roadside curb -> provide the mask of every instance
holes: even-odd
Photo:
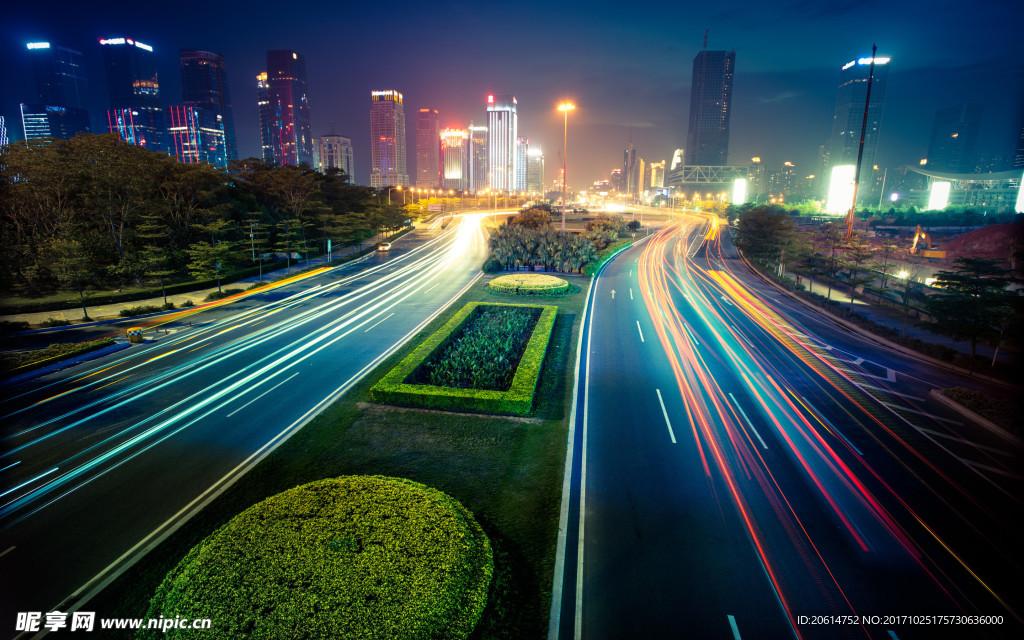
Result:
[[[889,340],[835,315],[823,308],[813,304],[789,291],[753,267],[742,253],[737,249],[740,259],[748,269],[761,279],[790,298],[828,318],[848,329],[866,338],[876,342],[886,347],[929,363],[974,379],[978,379],[1016,389],[1021,387],[1010,382],[972,371],[927,355]]]
[[[130,346],[129,342],[125,341],[123,342],[117,342],[113,345],[99,349],[94,350],[80,355],[53,363],[49,365],[28,371],[13,377],[4,379],[1,381],[4,385],[13,384],[58,371],[70,367],[117,352]]]
[[[994,423],[942,393],[940,389],[932,389],[929,394],[949,408],[955,411],[965,418],[971,421],[1019,447],[1024,447],[1024,440],[1006,430],[1006,429]]]

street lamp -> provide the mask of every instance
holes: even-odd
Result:
[[[566,181],[567,150],[567,119],[569,111],[574,110],[576,105],[569,103],[563,103],[558,106],[558,110],[563,112],[564,116],[564,120],[563,159],[563,163],[562,180],[563,184],[562,211],[562,218],[561,231],[565,231],[566,190],[567,180]]]

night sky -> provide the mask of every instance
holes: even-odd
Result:
[[[394,88],[405,94],[410,176],[414,176],[414,112],[421,107],[439,108],[442,127],[484,123],[486,94],[513,93],[519,101],[519,132],[544,149],[549,184],[561,162],[562,118],[555,105],[568,98],[578,105],[569,122],[569,182],[583,188],[622,163],[622,148],[631,139],[646,162],[668,159],[685,141],[692,62],[709,28],[708,48],[737,50],[729,161],[738,165],[759,154],[770,170],[787,160],[795,162],[801,175],[817,172],[817,151],[830,134],[840,67],[847,61],[870,54],[872,42],[892,58],[877,159],[881,167],[915,163],[925,156],[935,110],[966,101],[983,102],[984,108],[979,154],[1009,154],[1021,124],[1024,89],[1024,49],[1019,34],[1024,18],[1024,4],[1016,0],[949,1],[807,0],[709,2],[644,2],[466,3],[421,1],[413,3],[298,2],[76,3],[49,2],[8,4],[0,16],[0,111],[21,137],[17,103],[36,99],[24,43],[44,40],[81,50],[86,56],[94,131],[107,104],[98,38],[125,36],[153,45],[159,60],[163,104],[181,103],[178,48],[200,48],[225,54],[240,156],[259,156],[255,77],[264,68],[267,49],[293,49],[306,55],[314,136],[334,130],[353,139],[357,183],[369,183],[369,91]]]

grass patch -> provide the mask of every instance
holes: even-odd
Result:
[[[999,399],[982,392],[961,387],[940,389],[942,394],[978,415],[1005,429],[1020,434],[1020,403],[1007,399]]]
[[[115,344],[114,339],[109,337],[85,342],[53,344],[43,349],[15,352],[0,353],[0,374],[13,374],[20,373],[48,365]]]
[[[539,298],[535,302],[559,305],[530,420],[415,410],[399,410],[366,403],[369,388],[470,301],[517,302],[520,298],[495,294],[481,281],[334,405],[327,409],[99,594],[89,605],[107,617],[143,617],[160,582],[193,547],[239,513],[263,499],[299,485],[326,478],[360,474],[402,477],[434,487],[453,497],[472,511],[492,542],[495,565],[487,606],[472,638],[476,640],[538,640],[546,636],[572,383],[576,343],[585,297]],[[109,632],[111,638],[132,637]]]
[[[371,397],[380,402],[428,408],[478,411],[500,414],[526,415],[530,410],[558,308],[553,306],[486,304],[470,301],[441,328],[424,341],[371,390]],[[454,357],[461,345],[460,338],[466,329],[474,330],[480,308],[499,308],[503,306],[519,309],[537,309],[540,313],[521,358],[516,358],[515,373],[507,390],[439,386],[436,382],[458,384],[459,368],[471,373],[473,368],[481,369],[488,350],[479,346],[467,347],[468,353]],[[432,385],[429,376],[433,368],[440,374]],[[464,382],[472,383],[475,376],[467,375]],[[443,361],[446,357],[454,360],[454,364]],[[492,334],[481,341],[495,339]],[[492,370],[496,368],[493,363],[486,367]],[[525,328],[518,331],[525,334]],[[512,365],[510,360],[505,366]]]

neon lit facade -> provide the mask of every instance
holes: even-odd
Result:
[[[444,129],[439,135],[442,162],[443,166],[443,181],[442,188],[447,190],[451,189],[462,191],[469,188],[470,163],[469,158],[469,132],[461,129]]]
[[[128,38],[120,37],[100,40],[106,74],[110,106],[108,113],[108,125],[112,133],[118,133],[123,141],[155,151],[164,151],[165,121],[161,100],[156,61],[152,46]]]
[[[394,90],[371,91],[370,129],[371,139],[371,172],[370,187],[381,188],[389,186],[409,187],[409,179],[406,162],[406,127],[402,94]]]
[[[181,72],[183,101],[185,105],[196,107],[219,114],[223,125],[227,159],[237,159],[237,146],[230,95],[228,88],[224,57],[216,53],[193,49],[182,49],[179,53]]]
[[[264,161],[272,162],[274,158],[271,142],[270,124],[271,118],[270,114],[269,89],[268,75],[267,72],[261,72],[257,77],[257,102],[259,118],[259,123],[261,139],[261,156]]]
[[[180,162],[189,163],[204,162],[222,168],[227,168],[226,139],[222,115],[214,111],[189,105],[173,105],[167,108],[170,122],[169,133],[171,141],[170,150]]]
[[[269,157],[263,158],[280,166],[288,165],[297,166],[302,164],[314,166],[310,111],[305,60],[303,55],[290,50],[272,50],[267,52],[267,128]]]
[[[498,191],[514,191],[517,184],[515,151],[518,134],[517,127],[517,102],[515,97],[510,95],[488,95],[487,100],[488,122],[488,142],[489,188]]]

